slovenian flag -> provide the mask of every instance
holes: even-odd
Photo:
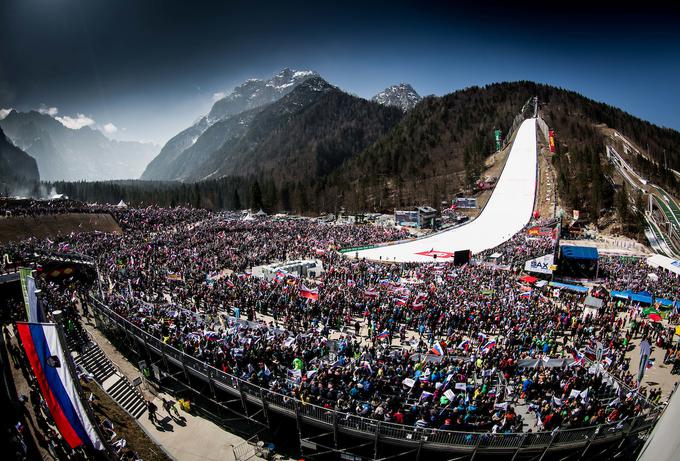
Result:
[[[318,289],[311,289],[307,287],[303,284],[299,292],[301,297],[309,299],[316,301],[318,301],[319,297]]]
[[[421,301],[414,301],[412,305],[412,309],[415,311],[419,311],[423,309],[424,307],[423,302]]]
[[[385,330],[377,336],[377,339],[384,339],[388,337],[389,337],[390,332],[387,329]]]
[[[533,290],[528,290],[530,291],[526,291],[520,294],[520,298],[527,298],[527,299],[531,297],[533,293]]]
[[[491,339],[483,345],[481,347],[481,351],[484,353],[488,353],[492,348],[496,346],[496,340],[493,338]]]
[[[437,356],[442,356],[446,353],[445,352],[441,344],[442,343],[435,343],[429,352]]]
[[[67,358],[60,342],[56,326],[48,323],[29,323],[17,322],[17,327],[22,344],[50,413],[60,433],[71,448],[75,448],[84,445],[91,447],[97,450],[103,450],[104,446],[91,422],[79,397],[76,385],[67,365]]]
[[[398,306],[402,306],[402,307],[407,305],[408,301],[402,298],[394,298],[394,303]]]

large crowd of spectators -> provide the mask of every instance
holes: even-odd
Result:
[[[100,270],[103,302],[134,324],[168,344],[237,377],[305,402],[379,420],[426,428],[502,432],[572,428],[622,421],[649,410],[644,397],[656,398],[658,391],[637,388],[625,354],[636,337],[667,347],[673,334],[642,317],[637,310],[609,299],[603,289],[604,304],[597,316],[584,315],[583,295],[534,287],[518,279],[525,260],[553,251],[554,239],[520,233],[494,250],[476,256],[478,260],[499,252],[503,267],[479,264],[456,265],[440,261],[429,264],[394,264],[370,262],[339,254],[338,249],[407,238],[405,231],[376,226],[327,223],[309,219],[242,219],[239,214],[190,209],[149,207],[141,209],[110,209],[125,231],[123,235],[96,233],[73,234],[58,241],[32,240],[8,245],[2,250],[18,260],[29,260],[36,252],[69,251],[94,257]],[[304,280],[293,274],[281,273],[271,280],[253,275],[254,266],[299,258],[318,258],[326,270],[317,280]],[[605,288],[640,288],[641,262],[607,261]],[[93,287],[77,284],[43,286],[46,306],[63,308]],[[666,295],[677,293],[677,279],[660,272],[652,284],[645,275],[644,288]],[[602,363],[594,364],[587,359],[597,347],[604,351]],[[529,414],[536,417],[533,425],[526,422]],[[318,294],[318,300],[309,299],[311,290]],[[563,359],[557,367],[551,359]]]

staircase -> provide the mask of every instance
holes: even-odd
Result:
[[[116,381],[107,389],[105,389],[108,395],[113,399],[132,416],[137,419],[141,417],[147,409],[146,402],[141,394],[136,388],[132,386],[128,379],[124,377],[121,377]]]
[[[74,359],[76,364],[80,365],[93,375],[95,380],[100,384],[104,383],[107,379],[116,374],[116,370],[112,363],[108,360],[103,351],[99,346],[92,342]]]
[[[90,340],[88,344],[82,347],[82,352],[78,353],[72,350],[73,357],[77,366],[84,368],[87,372],[92,374],[95,380],[100,384],[103,389],[117,404],[133,417],[137,419],[143,415],[147,409],[146,402],[139,390],[131,384],[129,380],[120,372],[116,368],[103,351],[96,343]]]

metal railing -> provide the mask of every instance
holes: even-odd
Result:
[[[494,451],[552,449],[583,449],[593,443],[618,440],[629,435],[651,430],[659,415],[658,409],[654,408],[647,414],[596,426],[547,432],[509,433],[490,433],[451,431],[410,426],[371,419],[303,402],[293,397],[275,392],[219,370],[164,343],[160,340],[132,323],[106,306],[98,299],[91,297],[94,312],[101,325],[104,317],[115,324],[137,343],[148,351],[162,357],[164,363],[170,362],[182,369],[185,373],[207,382],[213,386],[250,402],[286,416],[300,418],[314,424],[364,438],[376,438],[396,444],[421,444],[426,448],[456,451]]]

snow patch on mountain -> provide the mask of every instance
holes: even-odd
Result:
[[[413,88],[410,84],[402,83],[389,87],[374,96],[371,100],[382,105],[399,107],[405,112],[413,108],[422,98]]]

